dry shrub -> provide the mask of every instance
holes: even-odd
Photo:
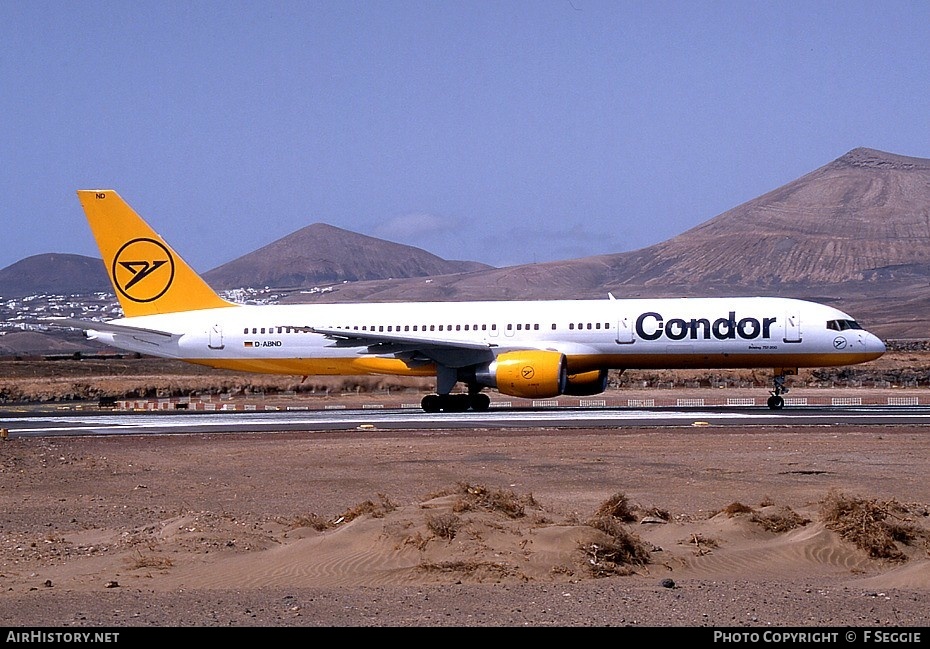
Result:
[[[368,500],[358,504],[346,511],[339,520],[339,522],[348,522],[363,515],[368,515],[374,518],[381,518],[386,514],[396,510],[397,505],[391,501],[388,497],[383,494],[379,494],[379,503]]]
[[[767,530],[776,533],[783,533],[807,525],[811,521],[801,516],[788,507],[781,507],[777,511],[767,514],[754,512],[750,520],[760,525]]]
[[[927,538],[922,530],[895,518],[907,514],[907,508],[893,500],[884,503],[848,496],[836,490],[831,490],[821,504],[820,515],[826,527],[838,533],[841,537],[867,552],[870,557],[899,562],[907,561],[907,557],[896,543],[908,544],[917,538]]]
[[[751,507],[743,504],[737,501],[730,504],[723,508],[720,513],[724,513],[731,518],[739,514],[748,513],[753,513],[754,511]]]
[[[600,505],[595,512],[595,517],[611,517],[626,522],[632,522],[636,521],[636,517],[624,493],[616,493]]]
[[[448,513],[439,513],[427,516],[426,523],[428,529],[437,537],[446,539],[451,541],[455,536],[462,519],[454,514]]]
[[[643,566],[650,562],[650,550],[636,535],[631,533],[623,527],[622,523],[636,522],[637,518],[624,493],[615,493],[597,508],[593,517],[586,524],[604,533],[608,538],[607,542],[582,544],[581,548],[587,557],[587,566],[593,576],[598,577],[613,575],[625,575],[633,573],[636,567]]]
[[[374,518],[381,518],[398,508],[385,494],[379,494],[379,503],[369,500],[359,503],[347,510],[341,515],[333,519],[324,518],[314,513],[296,516],[285,522],[294,527],[308,527],[320,531],[331,529],[340,524],[348,522],[364,515],[368,515]]]
[[[603,532],[608,538],[606,542],[582,544],[582,549],[586,555],[588,568],[592,575],[596,577],[633,574],[636,567],[645,566],[651,561],[650,549],[634,534],[627,531],[616,517],[608,515],[596,515],[587,525]]]
[[[505,564],[470,560],[458,560],[435,563],[431,562],[424,562],[418,565],[419,571],[430,573],[460,573],[467,576],[480,578],[485,577],[497,579],[513,576],[518,574],[514,568]]]
[[[668,510],[657,507],[656,506],[641,510],[643,516],[649,516],[661,519],[662,520],[667,521],[671,520],[671,515]]]
[[[288,522],[293,528],[306,527],[319,531],[323,531],[332,527],[333,526],[332,521],[326,519],[316,514],[310,513],[312,514],[296,516]]]
[[[459,483],[458,488],[454,493],[458,493],[459,499],[453,504],[453,510],[457,512],[473,511],[477,509],[502,513],[510,518],[520,518],[525,516],[525,506],[539,507],[532,495],[517,496],[512,490],[491,490],[482,485],[472,485],[465,483]]]
[[[692,534],[687,543],[696,546],[695,555],[702,556],[711,553],[712,549],[719,547],[719,542],[712,538],[706,537],[701,534]]]
[[[134,558],[130,562],[130,569],[149,568],[153,568],[161,570],[165,570],[173,566],[173,561],[167,557],[161,557],[150,555],[144,555],[140,552],[137,552]]]

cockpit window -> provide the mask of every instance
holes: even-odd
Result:
[[[841,320],[832,320],[827,322],[827,329],[831,330],[840,331],[848,330],[852,329],[857,330],[861,330],[862,328],[856,321],[843,319]]]

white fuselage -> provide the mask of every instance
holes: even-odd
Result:
[[[416,348],[418,340],[429,346],[468,349],[460,363],[450,359],[450,367],[472,365],[515,350],[546,350],[564,353],[568,371],[574,373],[603,369],[688,368],[787,368],[848,365],[878,358],[886,349],[881,339],[859,327],[847,314],[826,305],[786,298],[748,297],[744,298],[712,298],[332,304],[318,305],[237,306],[119,319],[117,324],[178,334],[169,338],[89,330],[92,337],[126,350],[224,368],[295,375],[360,374],[435,375],[435,366],[404,355],[404,350]],[[338,343],[333,330],[346,331],[346,339]]]

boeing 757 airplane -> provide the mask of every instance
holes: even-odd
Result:
[[[239,305],[222,298],[112,189],[77,191],[125,316],[106,322],[57,319],[57,324],[84,330],[89,338],[125,350],[230,370],[293,375],[371,375],[436,376],[436,392],[421,399],[425,412],[487,410],[491,399],[480,391],[487,387],[513,397],[542,398],[595,395],[607,389],[608,369],[681,369],[772,368],[773,386],[767,405],[774,410],[784,407],[785,377],[804,367],[844,366],[873,360],[884,354],[885,344],[840,310],[808,301],[769,297],[641,299],[582,300]],[[460,382],[466,391],[453,393]]]

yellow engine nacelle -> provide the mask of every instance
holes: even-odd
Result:
[[[494,379],[495,386],[499,392],[506,395],[527,398],[547,398],[557,396],[564,393],[567,381],[566,362],[564,355],[558,352],[530,350],[504,353],[498,356],[489,369]]]
[[[568,376],[565,388],[563,393],[572,396],[587,396],[599,394],[603,392],[607,389],[608,381],[608,373],[606,369],[600,369]]]

